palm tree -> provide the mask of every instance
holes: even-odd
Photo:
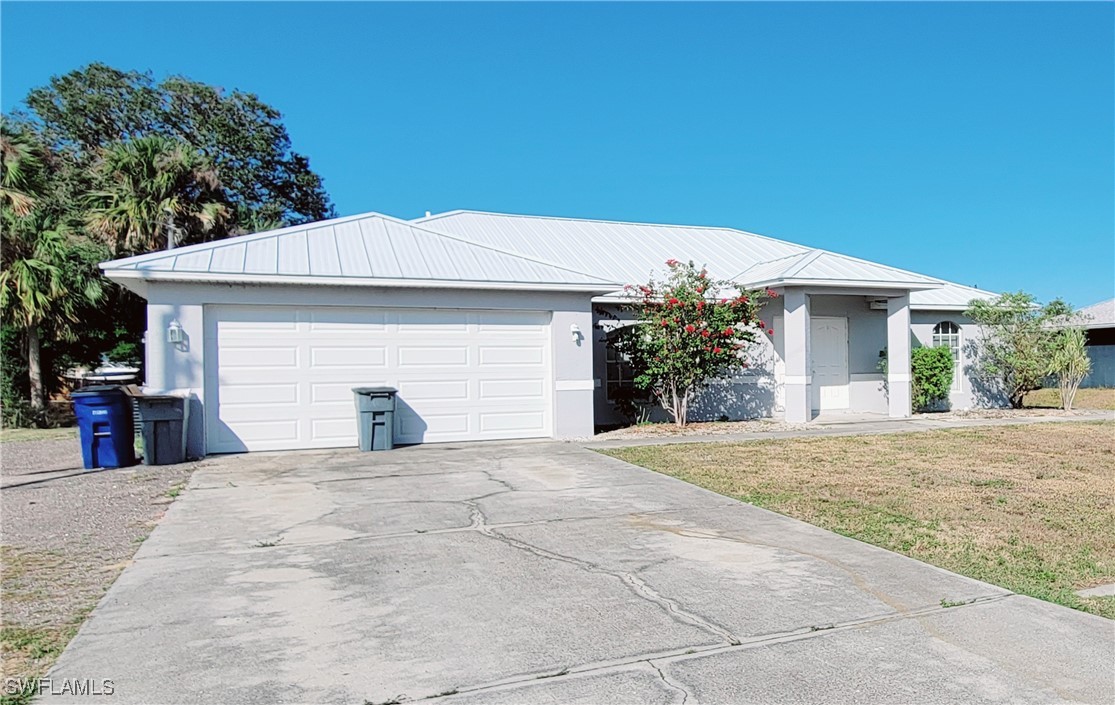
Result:
[[[23,134],[0,129],[0,225],[3,229],[3,245],[0,260],[0,305],[6,320],[22,328],[26,343],[31,409],[38,414],[46,407],[41,361],[41,337],[44,328],[63,338],[72,339],[75,334],[71,324],[78,323],[75,308],[81,299],[95,304],[101,297],[100,281],[96,276],[67,267],[70,248],[68,231],[63,222],[44,204],[47,175],[38,148]],[[78,277],[67,282],[67,273]]]
[[[43,162],[31,141],[22,133],[11,130],[7,124],[0,123],[0,206],[6,215],[21,217],[28,215],[34,206],[37,194],[42,188]]]
[[[222,235],[230,213],[217,173],[203,155],[181,142],[167,137],[153,135],[118,143],[106,149],[96,170],[102,187],[92,194],[88,222],[89,229],[112,246],[118,255],[141,253]]]

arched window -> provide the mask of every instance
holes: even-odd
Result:
[[[952,385],[952,391],[962,391],[962,352],[960,327],[952,321],[942,321],[933,328],[932,346],[943,346],[948,347],[953,355],[954,363],[954,369]]]

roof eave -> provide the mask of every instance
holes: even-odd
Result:
[[[105,276],[114,281],[124,284],[137,282],[212,283],[270,285],[360,286],[365,287],[490,290],[574,292],[593,293],[611,293],[623,287],[616,283],[510,282],[476,281],[433,279],[389,279],[385,278],[303,275],[289,275],[159,271],[107,268],[102,266]]]
[[[738,286],[754,289],[784,287],[826,287],[846,289],[904,289],[914,291],[928,290],[940,288],[945,285],[945,282],[885,281],[857,280],[851,279],[841,280],[779,278],[749,282],[734,282]]]

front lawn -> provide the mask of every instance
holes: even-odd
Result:
[[[50,428],[46,429],[30,428],[13,428],[0,428],[0,443],[13,442],[38,441],[77,438],[77,428]]]
[[[1104,410],[1115,410],[1115,388],[1082,388],[1077,391],[1074,401],[1073,408],[1083,410],[1089,409]],[[1024,406],[1028,408],[1062,408],[1058,389],[1050,388],[1028,392],[1023,401]]]
[[[1115,619],[1115,598],[1079,598],[1075,590],[1115,582],[1115,422],[1037,424],[899,434],[633,447],[602,452],[753,504],[1024,594]]]

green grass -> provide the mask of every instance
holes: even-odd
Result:
[[[1074,591],[1115,580],[1115,422],[1098,422],[963,429],[891,435],[771,440],[745,443],[687,444],[623,448],[604,452],[612,456],[816,525],[1026,595],[1115,619],[1115,598],[1080,598]]]
[[[28,429],[22,428],[2,428],[0,432],[0,443],[14,442],[37,441],[77,438],[77,428]]]

